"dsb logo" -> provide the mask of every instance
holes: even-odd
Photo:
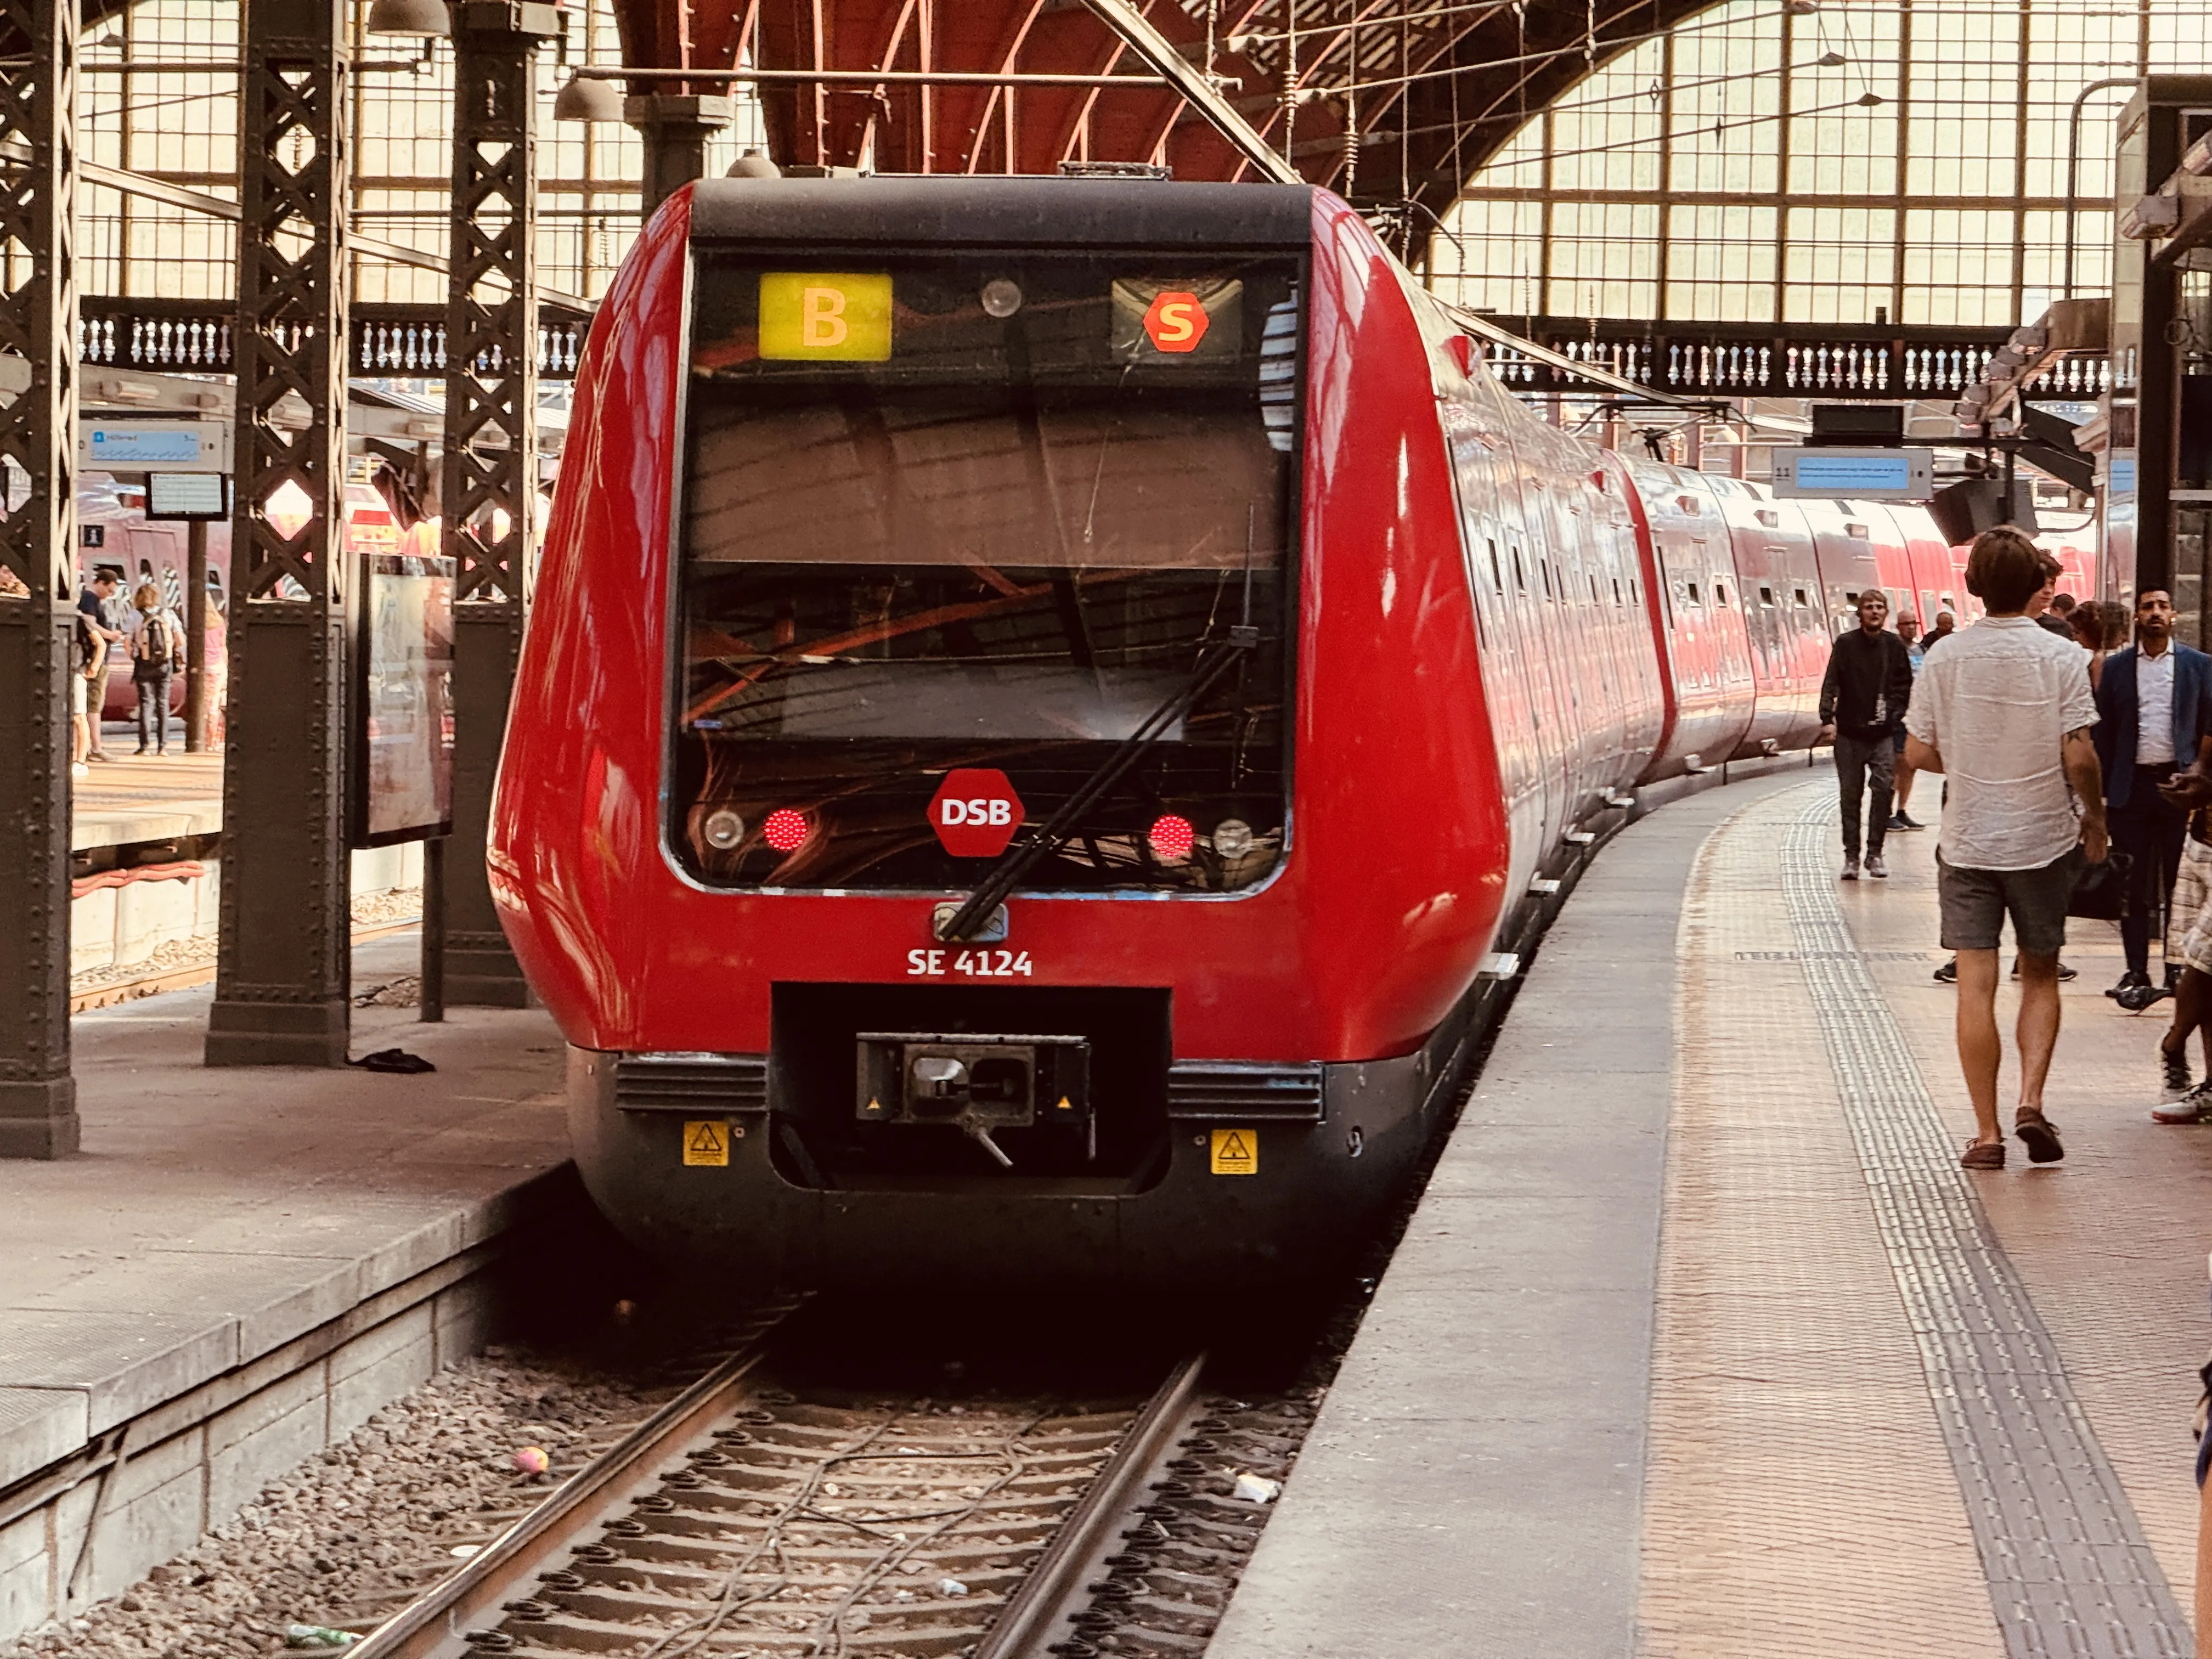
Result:
[[[995,769],[962,768],[948,772],[929,805],[928,818],[943,847],[954,857],[991,858],[1002,853],[1024,820],[1024,806],[1006,774]]]
[[[939,823],[943,828],[967,823],[997,826],[1012,825],[1014,801],[1003,798],[971,799],[946,799],[940,801],[939,807]]]

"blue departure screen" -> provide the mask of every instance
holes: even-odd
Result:
[[[1800,453],[1796,459],[1795,483],[1799,489],[1852,495],[1906,492],[1912,485],[1911,457],[1894,452],[1871,451],[1857,454]]]

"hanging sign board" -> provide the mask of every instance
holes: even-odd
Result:
[[[232,469],[232,427],[228,422],[209,421],[107,420],[88,417],[79,422],[79,465],[100,471],[130,473],[161,472],[229,472]]]
[[[222,520],[231,517],[229,480],[221,473],[149,472],[148,476],[145,514],[149,520]]]
[[[1778,448],[1773,453],[1772,492],[1784,499],[1825,498],[1924,502],[1934,495],[1934,460],[1931,448],[1822,447]]]

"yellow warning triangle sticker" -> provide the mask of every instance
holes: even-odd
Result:
[[[697,1152],[711,1153],[720,1150],[722,1144],[719,1128],[714,1123],[702,1121],[696,1124],[696,1131],[690,1141],[690,1150]]]
[[[1242,1134],[1232,1131],[1226,1135],[1219,1147],[1219,1156],[1225,1161],[1249,1161],[1251,1154]]]

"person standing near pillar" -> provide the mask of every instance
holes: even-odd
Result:
[[[88,677],[87,697],[89,743],[83,759],[104,763],[111,758],[102,746],[100,727],[111,670],[109,647],[125,638],[129,629],[128,609],[120,598],[121,577],[112,567],[101,567],[80,594],[77,609],[85,616],[98,642],[98,653]]]
[[[2095,732],[2113,847],[2134,860],[2121,927],[2126,965],[2122,979],[2106,993],[2130,1012],[2141,1012],[2171,994],[2181,971],[2179,962],[2168,962],[2158,983],[2148,974],[2148,953],[2154,918],[2163,916],[2169,903],[2186,829],[2186,817],[2164,789],[2183,769],[2201,774],[2212,769],[2212,656],[2172,641],[2173,607],[2168,592],[2154,587],[2138,594],[2134,616],[2135,645],[2111,654],[2104,665],[2094,691],[2100,718]]]
[[[1832,742],[1838,777],[1844,865],[1840,878],[1856,882],[1861,872],[1863,805],[1866,808],[1864,825],[1865,874],[1878,879],[1887,876],[1882,850],[1893,810],[1896,731],[1904,719],[1913,690],[1912,666],[1904,641],[1885,628],[1889,608],[1885,593],[1871,588],[1857,596],[1858,626],[1838,637],[1833,647],[1820,697],[1820,742]]]

